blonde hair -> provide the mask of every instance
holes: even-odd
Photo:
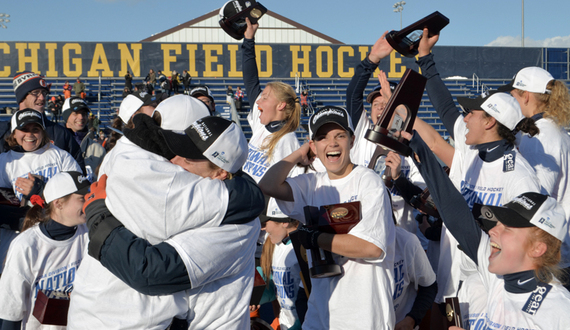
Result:
[[[542,282],[547,283],[551,282],[555,278],[559,279],[562,282],[566,282],[561,268],[559,266],[559,262],[561,258],[561,241],[538,227],[531,227],[528,237],[524,245],[525,250],[528,251],[532,248],[535,243],[540,242],[546,244],[547,248],[546,252],[539,257],[534,259],[536,268],[535,269],[535,274],[537,279]]]
[[[275,244],[272,243],[270,239],[266,239],[262,248],[262,251],[260,259],[260,266],[262,270],[266,282],[266,286],[269,287],[270,282],[270,278],[272,270],[272,261]]]
[[[547,89],[552,92],[549,94],[533,93],[539,103],[538,112],[544,112],[544,118],[550,118],[560,126],[567,127],[570,123],[570,93],[566,84],[558,80],[552,80],[547,85]],[[521,95],[525,92],[517,89],[517,94]]]
[[[289,85],[285,83],[276,81],[272,81],[267,84],[266,88],[270,87],[277,99],[281,102],[285,102],[286,104],[284,110],[286,116],[285,123],[280,130],[268,136],[261,149],[266,151],[269,160],[271,160],[275,148],[280,139],[288,133],[296,131],[300,123],[301,107],[297,96],[293,88]]]

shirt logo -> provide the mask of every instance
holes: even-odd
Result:
[[[516,156],[514,152],[515,151],[511,151],[507,153],[506,153],[503,158],[504,161],[503,166],[503,172],[507,172],[512,171],[515,169],[515,162]]]
[[[534,291],[533,291],[525,304],[522,309],[523,312],[533,315],[535,315],[550,290],[551,290],[552,286],[544,283],[540,283]]]

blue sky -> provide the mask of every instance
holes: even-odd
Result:
[[[222,6],[226,0],[174,0],[168,1],[150,0],[4,0],[0,7],[0,13],[10,14],[10,22],[5,24],[8,29],[0,29],[0,41],[116,41],[135,42],[205,14]],[[522,0],[408,0],[402,13],[403,27],[437,10],[447,16],[451,22],[442,32],[439,45],[468,46],[520,46],[522,30]],[[371,0],[258,0],[267,8],[279,14],[347,44],[372,44],[386,30],[398,30],[400,26],[400,14],[393,12],[393,4],[397,1]],[[570,0],[552,0],[548,2],[526,0],[524,4],[524,25],[525,47],[559,47],[570,48]]]

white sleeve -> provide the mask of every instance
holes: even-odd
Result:
[[[248,114],[247,119],[249,124],[252,129],[252,131],[256,131],[261,128],[265,125],[262,125],[259,118],[260,114],[257,103],[257,100],[261,97],[262,93],[260,93],[258,97],[250,108],[251,108],[249,113]]]
[[[409,166],[409,171],[407,175],[407,179],[412,183],[422,189],[426,189],[426,185],[424,180],[419,171],[410,157],[402,157],[402,162],[406,164],[406,166]]]
[[[545,189],[546,193],[552,194],[555,190],[561,168],[560,169],[561,157],[560,153],[564,151],[557,143],[558,150],[548,150],[552,147],[544,144],[536,137],[531,137],[526,134],[522,135],[519,147],[520,152],[534,169],[542,187]],[[554,143],[558,141],[550,141]]]
[[[304,210],[304,207],[312,204],[308,194],[312,194],[315,188],[315,174],[311,173],[309,174],[300,175],[292,178],[287,178],[286,181],[289,185],[293,193],[294,202],[289,202],[275,199],[280,210],[289,217],[297,220],[306,225]]]
[[[368,119],[366,110],[364,109],[362,112],[357,125],[354,132],[355,139],[353,147],[354,150],[359,150],[359,145],[364,142],[367,141],[364,137],[366,134],[370,126],[370,120]]]
[[[465,135],[467,131],[466,124],[463,120],[464,117],[460,115],[457,119],[454,126],[454,147],[455,149],[461,151],[459,152],[465,153],[469,147],[466,143],[465,144],[466,139]]]
[[[81,173],[83,171],[82,170],[76,161],[68,152],[63,150],[59,150],[59,151],[61,155],[61,167],[60,171],[76,171]]]
[[[26,251],[23,251],[22,246],[14,243],[26,241],[17,240],[19,241],[13,241],[7,255],[6,262],[0,281],[0,319],[12,321],[22,321],[26,313],[31,314],[31,310],[32,306],[30,301],[32,284],[29,277],[30,267],[27,263]]]

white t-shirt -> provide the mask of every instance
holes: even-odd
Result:
[[[503,172],[507,159],[501,158],[491,162],[484,162],[479,156],[479,151],[474,147],[465,144],[466,125],[461,116],[456,121],[454,129],[455,135],[455,151],[453,159],[453,165],[450,171],[450,179],[466,200],[471,209],[475,203],[487,205],[501,206],[524,192],[540,192],[541,188],[534,170],[519,152],[514,148],[511,153],[514,160],[514,170]],[[445,297],[453,297],[457,295],[457,291],[461,277],[460,273],[461,255],[457,248],[457,242],[444,225],[442,229],[440,244],[440,256],[438,268],[438,293],[436,297],[436,302],[443,302]]]
[[[568,314],[570,307],[570,293],[556,280],[550,283],[544,288],[539,287],[531,293],[511,293],[505,290],[503,278],[488,271],[490,250],[490,237],[483,232],[478,250],[478,270],[485,288],[488,293],[487,310],[487,329],[532,329],[555,330],[570,329],[570,318]]]
[[[186,266],[193,289],[185,291],[188,301],[188,314],[187,318],[190,323],[189,329],[241,329],[245,330],[250,328],[249,305],[253,285],[255,262],[254,258],[256,247],[256,242],[260,228],[260,221],[252,221],[245,224],[233,224],[189,230],[174,236],[166,242],[176,249]]]
[[[16,197],[21,200],[23,195],[15,189],[15,182],[18,177],[28,178],[28,172],[40,176],[45,183],[52,177],[59,172],[64,171],[73,171],[82,172],[81,168],[70,154],[54,145],[48,143],[43,147],[31,152],[17,152],[13,150],[4,153],[0,153],[0,180],[0,187],[10,188],[14,190]],[[16,232],[6,229],[0,229],[0,260],[4,260],[11,241],[16,236]],[[0,275],[3,270],[4,263],[0,261]]]
[[[15,182],[18,177],[28,178],[28,172],[40,176],[45,183],[52,177],[59,172],[64,171],[73,171],[82,172],[81,168],[70,154],[54,145],[50,144],[44,146],[34,151],[26,152],[17,152],[13,150],[0,154],[0,168],[4,168],[0,172],[0,187],[11,187],[18,199],[22,200],[22,194],[15,189]]]
[[[460,303],[460,307],[463,324],[463,328],[467,330],[484,330],[486,323],[486,314],[488,297],[486,289],[478,272],[468,276],[463,282],[462,286],[458,293],[458,299]]]
[[[392,296],[394,289],[393,269],[395,238],[395,227],[392,219],[390,203],[383,182],[375,172],[362,166],[356,166],[346,177],[336,180],[330,180],[327,173],[310,173],[287,179],[294,195],[294,202],[278,201],[278,205],[285,214],[295,219],[304,219],[303,207],[307,205],[318,206],[357,201],[361,202],[362,217],[360,222],[348,233],[369,242],[382,249],[383,255],[376,259],[354,259],[334,254],[334,260],[342,267],[343,275],[326,278],[311,278],[312,288],[308,303],[308,308],[303,325],[303,330],[318,329],[392,329],[395,324],[395,314],[393,309]]]
[[[53,240],[42,233],[37,224],[19,235],[13,240],[7,256],[5,269],[0,280],[0,319],[12,321],[22,321],[22,329],[65,329],[65,327],[57,326],[42,325],[32,314],[38,290],[50,290],[68,292],[73,289],[76,271],[81,263],[87,242],[87,229],[85,225],[79,225],[74,236],[64,241]]]
[[[394,272],[395,288],[393,296],[396,315],[396,323],[402,321],[411,310],[415,299],[417,295],[418,286],[428,287],[436,281],[436,277],[424,251],[417,237],[400,227],[396,227],[396,244],[394,264]]]
[[[367,167],[378,145],[370,141],[365,138],[368,129],[372,127],[372,123],[365,110],[363,111],[355,130],[355,140],[353,148],[351,150],[351,159],[354,164],[361,165]],[[396,187],[392,187],[390,191],[392,198],[392,208],[398,225],[411,233],[418,234],[418,224],[415,218],[417,211],[411,206],[404,201]],[[410,157],[400,156],[401,160],[401,175],[403,175],[412,183],[422,189],[426,187],[424,180]],[[421,233],[417,236],[427,248],[427,240]]]
[[[100,174],[108,174],[106,204],[115,217],[137,236],[146,239],[152,244],[157,244],[184,230],[200,227],[217,227],[223,219],[228,205],[228,193],[223,181],[205,179],[186,171],[180,166],[172,164],[162,157],[144,150],[123,137],[105,158],[101,167]],[[170,323],[173,317],[186,318],[188,303],[185,292],[179,292],[171,295],[157,296],[144,295],[131,288],[101,265],[99,261],[87,255],[82,268],[77,275],[76,289],[70,304],[68,327],[73,328],[89,327],[113,329],[123,328],[142,329],[165,329]]]
[[[552,119],[547,118],[542,118],[535,122],[540,131],[534,138],[526,134],[519,134],[517,139],[519,151],[528,161],[530,165],[534,168],[539,179],[540,183],[547,193],[558,201],[565,211],[567,219],[570,219],[570,184],[568,175],[570,163],[570,138],[565,130],[559,127]],[[570,267],[570,236],[567,236],[562,245],[562,251],[561,267]]]
[[[280,330],[287,330],[295,325],[300,329],[300,321],[296,310],[295,303],[297,299],[300,283],[301,285],[300,267],[295,254],[292,243],[289,240],[287,244],[279,243],[275,245],[272,262],[272,279],[274,283],[276,291],[276,297],[281,308],[279,316]]]

